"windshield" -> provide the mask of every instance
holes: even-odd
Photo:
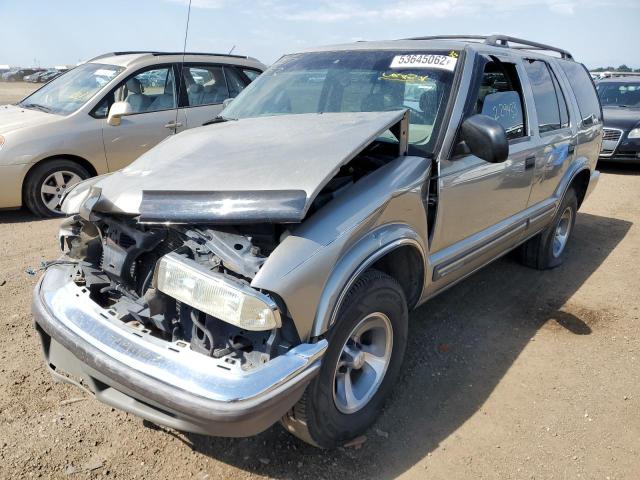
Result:
[[[601,102],[603,106],[608,106],[631,107],[640,108],[640,81],[636,83],[628,82],[621,82],[617,83],[611,82],[606,82],[598,84],[596,88]]]
[[[411,53],[388,51],[352,51],[308,53],[285,56],[249,85],[224,111],[222,116],[226,119],[239,119],[251,117],[330,112],[370,112],[409,109],[410,113],[409,143],[413,154],[429,155],[433,153],[432,144],[436,136],[436,129],[449,98],[454,71],[458,58],[458,52],[415,52]],[[379,140],[397,143],[396,137],[387,131]]]
[[[124,67],[92,63],[88,63],[79,66],[69,71],[47,84],[19,103],[21,107],[41,110],[50,113],[65,115],[72,113],[83,105],[118,74],[122,71]]]

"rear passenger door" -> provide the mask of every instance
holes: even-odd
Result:
[[[591,169],[595,167],[602,143],[603,114],[599,99],[593,82],[585,66],[575,61],[563,60],[555,61],[565,75],[571,90],[574,104],[574,110],[579,117],[575,121],[577,132],[576,160],[590,162]]]
[[[185,114],[188,128],[197,127],[219,115],[223,108],[223,102],[238,95],[250,81],[247,77],[237,71],[234,67],[228,66],[208,64],[185,64],[182,69],[181,105]]]
[[[571,127],[566,95],[561,87],[558,75],[548,62],[537,59],[523,59],[524,66],[534,102],[535,112],[533,126],[533,134],[536,142],[539,146],[535,160],[535,172],[529,202],[530,207],[546,200],[551,201],[554,193],[575,154],[575,126]],[[545,219],[541,217],[539,222],[543,223]]]

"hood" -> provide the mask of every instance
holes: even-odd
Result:
[[[234,120],[189,130],[169,138],[146,153],[128,167],[96,182],[92,188],[101,193],[92,207],[94,211],[140,215],[140,221],[167,221],[183,223],[225,223],[239,221],[268,221],[293,222],[302,220],[316,195],[338,171],[340,167],[348,162],[385,131],[405,118],[405,111],[285,115]]]
[[[604,127],[615,128],[626,130],[630,130],[640,123],[640,108],[618,107],[603,107],[604,123]]]
[[[60,116],[43,112],[36,110],[22,108],[14,105],[2,105],[0,108],[0,134],[5,134],[15,130],[53,122],[60,119]]]

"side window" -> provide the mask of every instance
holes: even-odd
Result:
[[[550,69],[555,91],[557,96],[560,113],[561,128],[565,128],[569,127],[569,114],[567,105],[565,97],[560,86],[557,78],[555,73]]]
[[[242,69],[242,72],[248,77],[250,81],[254,81],[261,73],[259,71],[251,69]]]
[[[114,100],[127,102],[131,107],[131,113],[145,113],[176,108],[176,104],[175,85],[172,67],[168,66],[163,68],[156,68],[142,72],[130,78],[117,88],[114,93]]]
[[[587,124],[600,122],[602,119],[600,104],[593,82],[585,67],[580,63],[569,61],[558,61],[569,80],[576,98],[578,105],[582,122]]]
[[[494,119],[504,127],[509,140],[525,137],[525,117],[524,113],[522,89],[515,65],[511,63],[491,61],[486,64],[472,114],[480,114],[489,116]]]
[[[90,113],[93,117],[98,119],[107,118],[109,109],[113,103],[113,92],[108,93],[100,103],[94,107],[93,111]]]
[[[205,65],[187,66],[183,68],[183,74],[189,106],[196,106],[216,104],[221,104],[225,99],[229,98],[229,93],[222,68],[221,66]]]
[[[568,126],[568,116],[565,102],[557,82],[553,76],[546,62],[538,60],[525,60],[524,64],[531,86],[538,118],[538,125],[540,134],[556,130]]]
[[[237,96],[246,86],[245,82],[238,73],[235,69],[229,67],[225,67],[225,74],[230,94],[232,98]]]

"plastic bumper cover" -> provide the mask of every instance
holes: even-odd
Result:
[[[190,432],[233,437],[254,435],[264,430],[281,418],[300,398],[309,382],[319,371],[321,358],[328,346],[325,340],[312,344],[302,344],[250,371],[233,368],[222,359],[218,360],[148,335],[143,331],[123,324],[108,310],[102,308],[90,299],[86,290],[76,285],[71,278],[73,267],[55,266],[47,270],[36,287],[33,302],[35,326],[41,337],[45,359],[56,378],[78,384],[78,379],[102,402],[137,415],[158,424]]]

